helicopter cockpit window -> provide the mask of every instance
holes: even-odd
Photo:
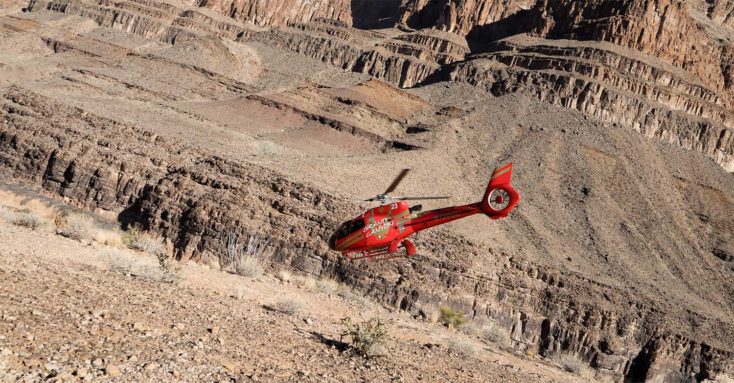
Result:
[[[348,221],[341,225],[335,234],[336,238],[342,238],[352,233],[363,228],[364,226],[364,221],[361,219],[354,219],[356,220]]]

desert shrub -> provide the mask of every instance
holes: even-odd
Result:
[[[439,321],[440,315],[439,309],[436,306],[429,304],[420,307],[418,314],[428,323],[435,323]]]
[[[292,278],[291,273],[285,270],[280,270],[276,276],[277,279],[284,283],[286,283],[290,282]]]
[[[131,228],[123,233],[122,238],[123,243],[129,248],[134,250],[141,251],[157,256],[168,253],[162,240],[152,235],[137,228]]]
[[[105,248],[101,254],[102,258],[111,270],[125,274],[132,275],[151,282],[174,283],[179,280],[178,269],[174,265],[163,267],[160,256],[157,263],[152,259],[123,249],[113,248]]]
[[[327,294],[332,294],[336,292],[339,288],[339,283],[333,280],[334,279],[325,278],[323,279],[318,280],[317,285],[318,290]]]
[[[232,297],[240,300],[245,298],[248,294],[247,293],[247,289],[241,286],[236,286],[231,289],[230,293],[230,297]]]
[[[341,320],[344,328],[340,336],[340,341],[347,339],[350,349],[363,357],[370,358],[384,355],[384,343],[387,338],[387,332],[385,326],[378,318],[374,318],[358,323],[352,322],[351,318],[345,318]]]
[[[338,284],[336,290],[336,294],[341,297],[347,300],[355,300],[358,298],[359,294],[355,293],[352,289],[352,288],[344,284]]]
[[[255,235],[248,235],[245,241],[238,235],[233,233],[229,233],[225,236],[224,247],[220,257],[223,265],[232,269],[238,274],[250,277],[257,277],[263,274],[264,270],[263,262],[265,256],[269,250],[271,242]]]
[[[309,276],[305,276],[303,277],[298,277],[294,280],[296,285],[303,288],[308,290],[312,290],[316,289],[317,284],[315,279]]]
[[[23,209],[19,210],[12,208],[1,208],[0,214],[4,220],[14,225],[28,228],[34,230],[46,225],[45,219],[28,209]]]
[[[248,256],[242,258],[236,262],[235,269],[236,273],[245,276],[253,278],[257,277],[263,274],[264,270],[263,265],[261,260],[257,258]]]
[[[448,349],[453,352],[460,355],[466,356],[470,356],[476,354],[476,349],[474,345],[471,341],[467,339],[462,336],[458,336],[449,340],[448,345]]]
[[[451,328],[455,328],[460,326],[465,322],[464,315],[462,312],[455,311],[448,307],[441,307],[440,312],[439,321],[445,325]]]
[[[481,332],[481,325],[473,321],[472,321],[464,323],[460,328],[459,326],[459,331],[465,335],[475,337],[480,336]]]
[[[302,302],[292,299],[284,299],[275,303],[271,308],[279,312],[290,315],[294,315],[302,311],[304,306]]]
[[[92,239],[97,229],[95,223],[91,218],[81,214],[71,214],[63,213],[58,215],[55,221],[57,234],[82,242],[87,241]]]
[[[502,346],[506,346],[511,344],[511,335],[509,331],[503,327],[495,323],[491,323],[484,327],[481,332],[481,337],[489,342],[496,343]]]
[[[118,247],[124,247],[124,242],[122,236],[120,232],[116,230],[103,229],[99,229],[94,233],[93,238],[94,242],[105,246]]]
[[[172,258],[168,257],[167,253],[160,253],[156,256],[158,257],[158,266],[160,273],[160,277],[158,280],[161,282],[173,284],[177,283],[181,280],[180,269],[180,265]]]
[[[586,363],[577,356],[571,353],[563,352],[555,355],[554,358],[560,365],[565,371],[576,374],[580,374],[582,372],[586,369]]]
[[[132,274],[138,262],[135,255],[127,251],[120,249],[111,248],[102,250],[101,255],[102,258],[111,270],[127,274]]]

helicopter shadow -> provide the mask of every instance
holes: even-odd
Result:
[[[335,349],[341,352],[345,351],[349,348],[348,344],[342,341],[334,339],[329,338],[320,333],[314,332],[315,331],[310,331],[311,338],[319,342]]]

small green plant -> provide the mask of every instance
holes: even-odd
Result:
[[[383,323],[378,318],[374,318],[358,323],[352,322],[351,318],[343,318],[342,323],[345,327],[340,336],[340,342],[347,338],[351,349],[358,354],[366,358],[372,358],[384,355],[384,343],[387,337],[387,332]]]
[[[439,321],[445,325],[450,328],[456,328],[465,323],[464,313],[456,311],[448,307],[441,307]]]

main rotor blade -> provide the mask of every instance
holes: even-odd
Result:
[[[446,196],[431,196],[429,197],[394,197],[394,199],[401,200],[431,200],[444,199],[448,199],[452,197]]]
[[[393,181],[383,194],[388,194],[396,189],[399,184],[408,173],[411,169],[403,169],[399,174]]]

